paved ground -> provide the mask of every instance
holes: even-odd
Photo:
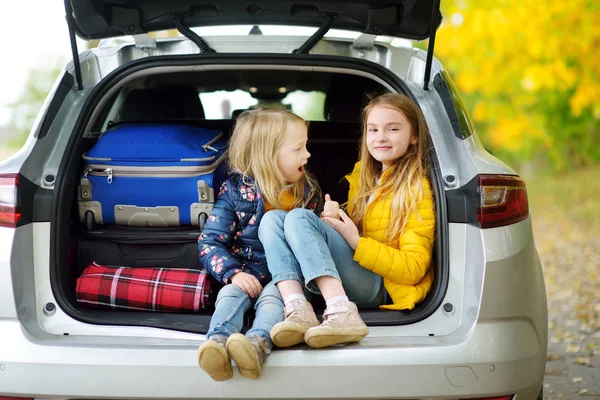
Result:
[[[567,399],[595,400],[600,398],[600,238],[598,234],[598,216],[590,215],[588,221],[574,221],[560,216],[566,211],[558,208],[539,216],[534,215],[534,231],[537,247],[544,266],[544,271],[547,288],[549,312],[549,347],[544,388],[544,399]]]

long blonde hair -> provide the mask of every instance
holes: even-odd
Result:
[[[407,96],[395,93],[388,93],[374,99],[363,109],[361,120],[363,132],[360,148],[360,159],[361,163],[358,193],[356,197],[348,200],[353,204],[351,218],[360,229],[364,229],[363,224],[367,208],[368,200],[372,194],[375,199],[392,197],[390,208],[392,217],[391,222],[387,229],[389,244],[397,242],[408,221],[410,215],[413,211],[419,216],[417,206],[423,196],[422,178],[428,175],[427,163],[425,157],[430,148],[429,132],[423,115],[419,107]],[[405,154],[397,159],[385,172],[385,179],[381,179],[379,186],[377,182],[382,176],[382,163],[374,159],[369,152],[367,146],[367,120],[370,113],[376,107],[383,107],[399,111],[405,115],[411,126],[413,135],[417,138],[417,143],[409,145]]]
[[[238,118],[229,144],[228,157],[229,167],[240,172],[245,176],[251,177],[262,193],[265,200],[274,207],[280,209],[284,207],[281,200],[282,193],[290,188],[293,197],[292,208],[305,207],[314,194],[319,190],[315,180],[306,172],[300,180],[292,184],[287,183],[277,164],[278,155],[283,144],[285,134],[290,123],[308,124],[302,118],[285,108],[280,108],[259,108],[243,112]]]

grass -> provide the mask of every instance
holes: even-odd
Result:
[[[562,221],[567,221],[581,229],[596,234],[600,234],[600,184],[598,183],[600,175],[600,165],[556,175],[542,175],[526,180],[529,202],[534,223],[539,219]]]
[[[3,143],[0,143],[0,144],[6,151],[10,151],[15,152],[21,148],[27,139],[27,136],[18,136],[13,138],[12,138]]]
[[[15,153],[22,147],[25,142],[27,138],[18,136],[7,140],[0,140],[0,162],[1,162]]]

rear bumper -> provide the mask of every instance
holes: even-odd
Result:
[[[373,336],[367,338],[357,345],[319,350],[310,349],[276,350],[269,356],[260,381],[246,380],[236,372],[231,381],[215,383],[197,366],[196,349],[199,342],[160,342],[155,339],[116,344],[112,338],[92,338],[65,336],[39,340],[30,337],[15,320],[0,321],[0,395],[54,398],[330,398],[366,399],[371,398],[425,398],[448,399],[515,394],[521,399],[535,399],[542,384],[546,353],[530,320],[523,318],[480,322],[463,343],[445,346],[443,337],[430,339],[437,341],[421,345],[404,346],[400,343],[394,344],[397,339]]]

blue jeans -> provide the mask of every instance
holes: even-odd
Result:
[[[355,252],[348,244],[341,234],[311,211],[301,208],[288,212],[277,210],[270,211],[262,217],[259,227],[259,238],[265,250],[269,269],[273,278],[272,283],[277,283],[284,280],[297,280],[313,293],[321,294],[313,279],[324,276],[330,276],[340,280],[348,298],[362,308],[373,308],[385,303],[386,296],[382,277],[364,268],[352,259]]]
[[[263,289],[257,299],[250,298],[244,291],[234,284],[229,284],[225,286],[219,291],[215,305],[215,310],[212,316],[207,337],[209,338],[214,335],[221,335],[227,337],[234,333],[240,332],[243,326],[244,315],[253,305],[256,311],[255,318],[251,329],[246,332],[246,336],[257,335],[266,338],[272,348],[273,345],[269,333],[272,327],[283,320],[284,310],[284,306],[279,291],[273,282],[269,282]]]

